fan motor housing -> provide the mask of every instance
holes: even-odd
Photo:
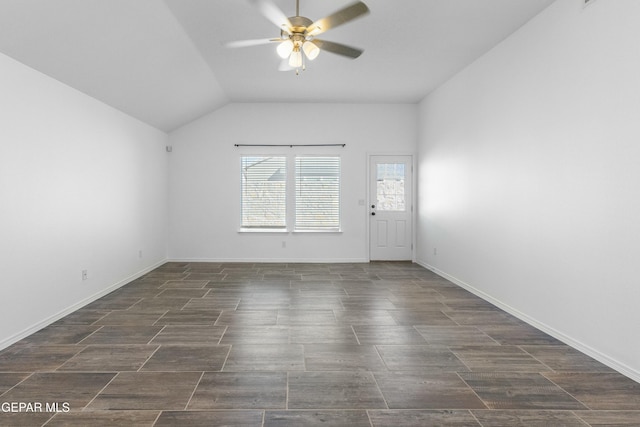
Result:
[[[306,17],[300,16],[288,17],[291,26],[290,29],[293,34],[297,33],[304,34],[307,28],[313,24],[313,21]]]

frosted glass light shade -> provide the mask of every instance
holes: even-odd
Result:
[[[304,52],[309,60],[313,60],[319,55],[320,51],[320,49],[313,43],[308,41],[303,44],[303,48]]]
[[[302,66],[302,53],[300,50],[296,50],[291,53],[291,54],[289,58],[289,65],[292,67],[297,68]]]
[[[277,53],[280,57],[284,59],[288,57],[292,52],[294,48],[294,43],[290,40],[286,40],[282,42],[277,46]]]

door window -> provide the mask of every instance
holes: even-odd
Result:
[[[405,163],[377,163],[376,195],[377,199],[376,208],[379,211],[406,211],[405,194]]]

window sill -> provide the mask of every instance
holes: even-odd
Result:
[[[334,234],[342,234],[343,232],[341,229],[337,230],[292,230],[290,231],[286,229],[274,229],[246,228],[242,228],[237,231],[242,234],[247,233],[270,234],[268,233],[277,234]]]
[[[339,230],[293,230],[292,233],[295,234],[319,233],[322,234],[342,234],[342,229],[337,229]]]
[[[290,232],[286,229],[272,229],[264,228],[266,229],[256,228],[242,228],[238,230],[238,233],[269,233],[282,234],[286,234]]]

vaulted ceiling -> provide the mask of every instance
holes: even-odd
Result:
[[[362,103],[414,103],[496,45],[555,0],[364,0],[372,13],[327,32],[321,38],[365,49],[355,61],[325,51],[300,74],[278,71],[280,60],[275,51],[275,44],[233,49],[223,46],[228,41],[279,37],[279,30],[246,0],[0,0],[0,52],[161,130],[170,131],[230,102],[339,102]],[[314,21],[350,4],[352,0],[300,0],[300,14]],[[288,16],[295,16],[295,0],[272,0]]]

